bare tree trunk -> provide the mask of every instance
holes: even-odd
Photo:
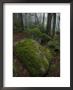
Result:
[[[50,13],[48,13],[47,22],[47,33],[50,37],[51,35],[51,26],[52,14]]]
[[[53,13],[53,32],[52,36],[54,37],[55,36],[55,32],[56,22],[56,13]]]
[[[45,17],[45,13],[43,13],[43,19],[42,26],[43,24],[43,29],[44,31],[44,27]]]
[[[19,19],[22,29],[24,29],[23,18],[22,13],[19,13]]]
[[[39,24],[39,20],[36,12],[35,14],[35,24]]]
[[[28,25],[27,27],[27,13],[25,13],[25,27],[27,30]]]

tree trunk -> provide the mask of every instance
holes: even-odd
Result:
[[[52,14],[50,13],[48,13],[47,22],[47,33],[50,37],[51,35],[51,24]]]
[[[45,13],[43,13],[43,19],[42,26],[43,24],[43,29],[44,31],[44,27],[45,17]]]
[[[27,13],[25,13],[25,27],[27,30],[28,25],[27,27],[28,24],[27,23]]]
[[[55,32],[56,22],[56,13],[53,13],[53,32],[52,36],[54,37],[55,36]]]
[[[19,19],[22,29],[24,29],[23,18],[22,13],[19,13]]]

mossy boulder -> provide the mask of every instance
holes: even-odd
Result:
[[[49,68],[49,63],[51,59],[51,54],[49,50],[49,49],[42,47],[39,43],[32,39],[27,39],[22,41],[21,41],[17,43],[14,49],[14,51],[16,55],[19,59],[19,60],[23,61],[22,62],[26,67],[30,73],[31,76],[43,76]]]

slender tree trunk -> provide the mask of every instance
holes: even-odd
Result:
[[[27,13],[25,13],[25,27],[27,30],[28,25],[27,27]]]
[[[51,35],[51,24],[52,14],[50,13],[48,13],[47,22],[47,33],[50,37]]]
[[[19,16],[20,22],[22,29],[24,29],[23,18],[22,13],[19,14],[20,18]]]
[[[55,36],[55,32],[56,22],[56,13],[53,13],[53,32],[52,36],[54,37]]]
[[[35,23],[36,25],[39,24],[39,19],[37,13],[35,13]]]
[[[35,26],[37,23],[36,12],[35,15]]]
[[[31,18],[31,14],[29,12],[29,27],[31,27],[32,23]]]
[[[43,24],[43,29],[44,31],[44,27],[45,17],[45,13],[43,13],[43,19],[42,26]]]

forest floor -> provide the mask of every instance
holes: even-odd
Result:
[[[48,72],[45,76],[46,77],[60,77],[60,55],[56,54],[54,54],[54,56],[52,60],[51,59],[51,64],[50,68]],[[17,65],[18,70],[17,71],[19,77],[30,77],[29,72],[27,70],[18,59],[13,56],[14,58],[13,62]],[[21,32],[17,32],[13,34],[13,44],[15,44],[15,43],[28,37],[30,35],[25,34],[27,33]]]

